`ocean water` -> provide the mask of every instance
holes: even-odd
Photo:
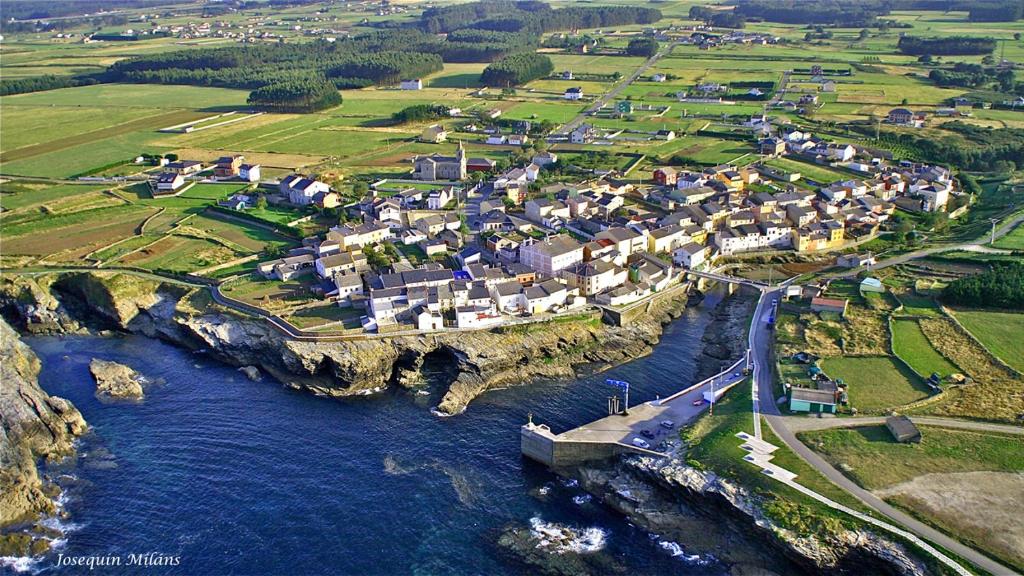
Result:
[[[582,491],[519,455],[519,428],[530,412],[557,432],[604,415],[607,376],[630,380],[634,402],[670,393],[693,380],[701,335],[717,297],[711,297],[669,326],[653,355],[595,376],[568,382],[540,383],[485,393],[458,417],[440,418],[430,414],[443,392],[438,384],[428,395],[396,390],[342,401],[289,390],[267,377],[258,384],[210,358],[143,337],[35,337],[26,339],[44,362],[40,382],[49,393],[72,399],[94,430],[83,440],[76,465],[51,471],[65,488],[66,538],[56,551],[66,556],[122,556],[151,553],[181,557],[177,566],[147,566],[146,574],[522,574],[523,567],[501,556],[494,542],[508,523],[545,528],[552,524],[572,527],[582,535],[577,548],[610,556],[631,574],[723,574],[728,568],[682,543],[661,541],[584,496]],[[141,403],[97,401],[87,363],[95,357],[126,363],[152,380]],[[57,568],[53,554],[30,566],[35,573],[87,573],[85,568]],[[96,574],[144,573],[142,568],[96,568]]]

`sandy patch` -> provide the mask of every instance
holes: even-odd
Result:
[[[1024,472],[968,472],[926,474],[905,482],[874,492],[879,496],[916,511],[953,533],[1002,558],[1012,561],[1019,567],[1024,565],[1024,500]]]

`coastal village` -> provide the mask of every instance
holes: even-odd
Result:
[[[826,3],[737,0],[722,3],[360,0],[22,2],[3,4],[0,172],[0,329],[5,387],[0,453],[17,468],[0,479],[0,570],[49,571],[75,554],[160,548],[170,530],[182,533],[170,558],[186,572],[415,573],[667,574],[679,571],[800,573],[1001,574],[1024,570],[1020,503],[1024,409],[1024,155],[1024,5],[1015,0]],[[138,530],[123,534],[123,511],[105,498],[131,493]],[[262,490],[297,466],[306,470],[296,490]],[[413,495],[424,514],[410,516],[387,507],[396,494]],[[232,528],[194,542],[192,519]],[[391,528],[397,523],[423,546],[404,547]],[[219,489],[249,505],[224,508]],[[79,452],[74,475],[63,460]]]
[[[371,183],[364,198],[343,205],[339,194],[314,175],[292,174],[277,180],[260,179],[260,166],[246,163],[242,155],[219,158],[211,167],[190,159],[167,162],[153,184],[154,196],[174,196],[196,180],[251,182],[254,188],[221,201],[221,207],[242,213],[258,203],[340,210],[345,220],[321,236],[311,236],[279,258],[260,262],[257,268],[262,277],[284,281],[305,277],[316,297],[359,312],[363,330],[379,333],[479,328],[572,312],[585,307],[627,307],[686,280],[687,271],[712,271],[723,257],[754,253],[838,251],[875,238],[897,209],[912,213],[946,212],[951,199],[964,194],[947,168],[941,166],[890,160],[878,151],[821,138],[762,114],[741,123],[758,139],[759,159],[742,166],[727,164],[696,170],[659,164],[640,176],[609,170],[580,181],[553,180],[545,175],[559,166],[559,155],[545,144],[524,163],[497,172],[495,160],[469,156],[460,141],[453,156],[433,154],[410,157],[407,177]],[[819,183],[764,163],[774,158],[789,158],[844,171],[850,179]],[[564,137],[551,137],[552,142],[593,143],[596,131],[585,122]],[[438,124],[424,128],[423,141],[442,142],[447,134]],[[386,251],[399,256],[394,262],[370,257]],[[526,144],[528,127],[520,126],[519,144]],[[893,122],[905,122],[899,110],[892,111]]]

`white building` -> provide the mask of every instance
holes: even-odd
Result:
[[[427,199],[428,209],[433,210],[442,210],[454,197],[454,189],[451,187],[445,187],[431,192]]]
[[[330,186],[323,182],[293,174],[286,177],[280,182],[279,187],[280,192],[288,198],[291,203],[298,205],[308,205],[314,203],[314,197],[321,192],[325,194],[330,191]]]
[[[542,240],[534,240],[523,243],[520,247],[520,261],[527,266],[540,273],[550,276],[555,276],[558,272],[575,264],[583,261],[583,246],[569,235],[556,235]]]
[[[584,95],[582,87],[572,87],[565,90],[564,95],[564,99],[569,100],[578,100],[582,99]]]
[[[400,84],[400,89],[405,90],[419,90],[423,89],[423,83],[421,79],[410,79],[408,80],[402,80]]]
[[[253,165],[247,164],[242,164],[239,169],[239,177],[243,180],[249,182],[258,182],[261,177],[261,167],[257,164]]]
[[[710,248],[696,243],[690,242],[674,250],[673,255],[673,259],[674,263],[689,269],[694,269],[699,270],[704,263],[708,261],[708,256],[710,252]]]

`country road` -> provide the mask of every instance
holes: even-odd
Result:
[[[791,416],[783,418],[786,426],[795,433],[838,428],[851,428],[884,424],[886,417],[882,416],[874,417],[851,417],[847,418],[833,417],[808,417]],[[1019,435],[1024,435],[1024,426],[1018,426],[940,417],[914,416],[913,421],[917,424],[947,428],[952,428],[972,431]]]
[[[974,247],[982,247],[991,240],[991,234],[986,234],[974,240],[960,243],[941,245],[922,249],[884,260],[872,265],[871,269],[880,269],[904,263],[914,259],[920,258],[939,253],[957,250],[968,250]],[[995,233],[995,238],[998,239],[1006,235],[1018,225],[1024,223],[1024,211],[1001,223]],[[858,268],[840,273],[827,275],[827,277],[836,278],[856,276],[860,272]]]
[[[772,299],[780,299],[781,291],[777,289],[763,290],[754,313],[749,337],[752,357],[755,364],[752,389],[755,437],[761,439],[761,415],[778,439],[832,483],[847,491],[864,504],[919,537],[941,546],[989,573],[1000,575],[1012,575],[1017,573],[980,552],[944,534],[887,503],[883,499],[860,487],[832,465],[797,439],[797,431],[812,429],[810,422],[816,422],[841,419],[806,419],[780,415],[772,384],[771,362],[772,332],[767,325],[767,312]],[[987,235],[974,241],[919,250],[881,261],[871,269],[877,269],[940,252],[968,246],[983,245],[991,237]],[[996,230],[995,237],[999,238],[1006,235],[1024,220],[1024,212],[1001,223]],[[1005,433],[1014,427],[974,422],[956,421],[959,428],[973,426],[977,429],[989,429]],[[931,420],[942,421],[941,425],[951,425],[947,418],[927,418]],[[858,271],[852,271],[833,278],[848,276]]]
[[[646,72],[651,66],[664,56],[671,53],[679,41],[677,40],[672,42],[655,54],[649,58],[628,77],[603,95],[590,106],[571,120],[562,126],[556,133],[563,134],[567,134],[571,132],[583,122],[587,116],[601,109],[610,100],[618,96],[624,89],[630,85]]]

